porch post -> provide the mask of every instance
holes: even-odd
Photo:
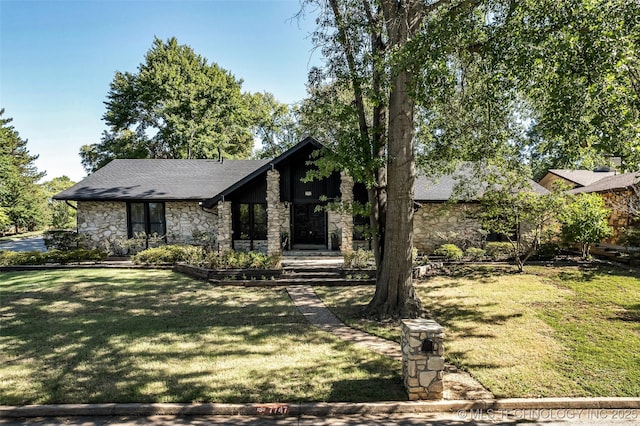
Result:
[[[341,178],[340,189],[343,208],[341,215],[341,251],[343,254],[353,252],[353,216],[351,206],[353,202],[353,187],[354,185],[353,180],[347,172],[341,171]]]
[[[222,253],[232,249],[232,219],[231,202],[218,201],[218,236],[217,240],[218,246],[218,251]]]
[[[280,198],[280,175],[278,171],[274,169],[267,171],[267,190],[266,194],[267,208],[267,253],[270,254],[279,253],[281,250],[281,226],[283,221],[281,217]]]

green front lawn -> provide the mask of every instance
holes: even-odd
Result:
[[[508,268],[476,267],[459,270],[452,276],[433,278],[415,283],[418,293],[432,317],[446,327],[445,356],[449,361],[469,371],[498,397],[605,396],[622,396],[637,397],[640,393],[640,281],[640,273],[610,268],[561,268],[527,267],[527,273],[519,274]],[[317,292],[330,307],[349,324],[394,340],[400,338],[398,324],[380,324],[358,319],[358,313],[371,297],[374,289],[363,287],[345,288],[316,288]]]
[[[308,325],[283,289],[216,287],[167,271],[102,269],[0,273],[0,404],[120,402],[269,402],[406,400],[400,376],[400,363],[354,346]]]

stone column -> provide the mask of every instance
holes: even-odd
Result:
[[[217,236],[218,251],[221,253],[232,250],[232,240],[233,236],[232,227],[232,217],[231,202],[218,201],[218,238]]]
[[[267,190],[266,194],[267,208],[267,253],[270,254],[279,253],[281,250],[281,237],[280,233],[282,224],[280,196],[280,175],[278,171],[274,169],[267,171]]]
[[[346,171],[341,171],[341,178],[340,189],[343,208],[341,215],[341,251],[343,254],[353,252],[353,216],[351,206],[353,202],[353,188],[354,184],[352,179]]]
[[[429,399],[442,399],[444,386],[443,380],[444,368],[444,328],[433,320],[419,319],[407,319],[402,321],[402,332],[401,343],[403,362],[403,374],[405,386],[410,400]]]

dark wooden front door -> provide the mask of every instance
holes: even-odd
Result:
[[[293,204],[293,245],[326,245],[326,213],[324,210],[316,211],[317,204],[309,203],[303,204]]]

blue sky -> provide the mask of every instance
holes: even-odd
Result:
[[[76,182],[85,176],[78,153],[81,145],[99,142],[101,134],[107,128],[101,118],[105,111],[104,102],[115,71],[135,71],[152,45],[154,35],[164,39],[175,36],[179,43],[191,46],[194,51],[231,72],[238,78],[244,80],[243,89],[250,92],[271,91],[280,102],[293,103],[305,97],[305,85],[309,68],[321,60],[319,52],[314,52],[310,36],[314,26],[314,16],[307,16],[301,20],[293,18],[300,8],[299,0],[207,0],[47,0],[0,0],[0,108],[6,109],[3,118],[13,118],[13,125],[23,139],[27,139],[29,152],[41,155],[36,164],[39,170],[48,172],[45,179],[66,175]]]

